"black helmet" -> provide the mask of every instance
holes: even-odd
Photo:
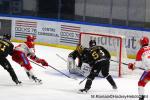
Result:
[[[3,36],[3,40],[4,39],[10,40],[11,39],[11,35],[9,34],[4,34]]]
[[[89,47],[97,46],[96,45],[96,41],[94,40],[90,40],[89,43]]]

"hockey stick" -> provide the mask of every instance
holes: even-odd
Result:
[[[67,62],[67,60],[63,58],[63,57],[58,54],[55,54],[64,61]]]
[[[41,65],[38,64],[31,60],[28,60],[31,62],[45,69],[47,69]]]
[[[50,67],[60,73],[64,75],[69,78],[77,80],[76,78],[70,76],[65,74],[65,73],[62,72],[50,65],[47,65]]]
[[[87,77],[84,78],[84,79],[79,82],[79,85],[87,79]]]
[[[57,56],[67,63],[68,61],[64,58],[58,54],[56,54]],[[76,66],[77,66],[76,62],[75,65]]]
[[[53,69],[67,77],[73,79],[77,80],[77,79],[68,75],[67,75],[64,73],[55,68],[50,65],[47,66]],[[31,60],[28,60],[31,62],[41,67],[46,69],[46,68],[39,64],[38,64],[35,62]]]
[[[88,77],[87,75],[84,79],[79,82],[79,86],[83,81],[84,83],[85,79],[89,78]],[[99,76],[100,78],[104,78],[105,77]]]
[[[120,62],[110,59],[112,60],[109,60],[117,63],[118,63]],[[122,64],[127,65],[129,64],[122,62]]]
[[[64,61],[67,62],[67,60],[63,58],[63,57],[58,54],[55,54]],[[87,77],[86,77],[81,81],[80,80],[79,85],[87,79]]]
[[[67,60],[63,58],[63,57],[58,54],[55,54],[64,61],[67,62]],[[79,82],[79,85],[87,78],[86,76],[82,81]],[[75,65],[77,66],[76,63]]]
[[[145,70],[146,70],[146,69],[139,67],[135,67],[136,69]],[[117,63],[118,63],[120,62],[110,59],[112,60],[109,60]],[[128,64],[123,62],[121,64],[129,66],[128,65]]]

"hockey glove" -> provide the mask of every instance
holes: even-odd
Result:
[[[133,63],[129,63],[128,66],[129,69],[134,70],[135,69],[135,65]]]
[[[44,66],[48,66],[48,63],[43,59],[39,59],[35,62],[40,63]]]

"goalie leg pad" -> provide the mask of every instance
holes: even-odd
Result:
[[[81,75],[86,77],[90,74],[91,68],[89,65],[90,64],[84,63],[82,63],[81,70],[79,67],[75,66],[69,69],[70,73],[75,74]]]
[[[69,57],[68,56],[67,67],[70,73],[74,73],[75,68],[76,70],[75,60],[73,58]]]
[[[73,58],[69,57],[68,58],[67,67],[70,73],[73,74],[78,74],[86,77],[87,76],[90,74],[91,68],[89,65],[90,64],[84,63],[82,63],[81,69],[78,67],[77,66],[75,63],[75,60]]]

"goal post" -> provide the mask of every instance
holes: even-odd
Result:
[[[121,63],[123,60],[123,58],[127,58],[127,55],[125,47],[125,37],[123,36],[111,34],[105,34],[91,33],[87,33],[83,32],[81,33],[80,34],[79,39],[79,43],[83,46],[88,48],[89,46],[89,41],[91,40],[95,40],[97,45],[99,45],[105,47],[110,53],[112,57],[111,57],[115,62],[116,60],[117,64],[113,66],[113,67],[113,68],[110,68],[110,70],[116,70],[119,77],[121,77],[122,73],[123,75],[123,70],[124,70],[122,66],[122,63]],[[112,67],[112,66],[109,66],[111,67]]]

